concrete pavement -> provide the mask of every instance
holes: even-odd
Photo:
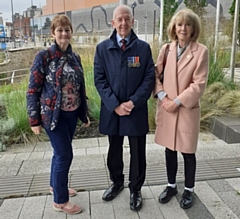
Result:
[[[107,137],[73,140],[74,157],[69,176],[69,185],[78,190],[78,195],[70,199],[82,206],[83,212],[78,215],[70,216],[63,213],[55,212],[52,208],[52,197],[49,193],[49,178],[50,164],[52,153],[49,142],[38,143],[23,145],[14,145],[7,148],[7,151],[0,153],[0,219],[56,219],[60,218],[117,219],[146,218],[183,219],[187,218],[196,219],[205,219],[218,218],[222,219],[231,218],[240,218],[240,180],[240,144],[228,144],[209,133],[200,133],[199,144],[197,155],[197,168],[195,192],[195,203],[193,207],[187,210],[180,209],[179,203],[184,186],[183,184],[184,176],[182,156],[179,153],[179,169],[177,177],[178,193],[176,197],[166,204],[162,204],[158,203],[158,197],[160,193],[164,188],[166,184],[166,178],[164,152],[164,148],[155,144],[152,135],[147,135],[147,172],[146,181],[142,189],[143,203],[143,208],[138,212],[132,212],[129,207],[129,191],[127,187],[128,180],[129,160],[129,150],[127,138],[125,138],[124,148],[125,176],[125,188],[117,198],[110,202],[104,202],[101,198],[105,188],[111,184],[106,165],[106,161],[108,146]]]

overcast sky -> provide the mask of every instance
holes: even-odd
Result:
[[[31,7],[31,4],[35,5],[38,7],[46,5],[46,0],[12,0],[13,4],[13,13],[19,13],[22,15],[24,10],[25,12],[27,9],[27,8]],[[12,21],[12,13],[11,4],[11,0],[0,0],[1,1],[0,6],[0,13],[3,13],[1,14],[0,14],[3,18],[4,23],[7,21]]]

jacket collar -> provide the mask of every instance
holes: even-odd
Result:
[[[63,56],[67,56],[69,59],[71,55],[72,57],[72,49],[71,44],[69,44],[67,50],[64,52],[61,51],[57,43],[56,42],[55,40],[54,42],[49,49],[51,53],[52,56],[61,58]]]
[[[107,49],[111,49],[120,48],[116,39],[116,35],[117,33],[115,28],[114,30],[110,37],[110,43]],[[132,45],[132,43],[135,39],[139,38],[137,36],[131,28],[131,33],[129,43],[127,44],[127,48]]]
[[[194,56],[194,51],[196,51],[198,46],[197,47],[197,43],[193,42],[190,42],[189,46],[186,49],[182,55],[182,56],[178,62],[178,74],[182,71],[185,66],[191,61]]]

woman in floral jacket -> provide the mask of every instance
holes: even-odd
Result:
[[[80,57],[73,52],[70,43],[71,37],[73,32],[71,23],[67,16],[63,15],[58,15],[52,20],[51,27],[51,35],[55,38],[55,42],[51,47],[46,50],[42,50],[36,55],[31,69],[27,94],[27,108],[29,117],[29,121],[32,131],[36,134],[40,134],[43,126],[50,140],[53,150],[53,154],[51,167],[50,186],[50,193],[54,195],[53,209],[57,211],[62,211],[69,214],[81,213],[81,208],[69,201],[69,196],[73,196],[78,193],[74,190],[68,187],[68,174],[73,157],[72,146],[72,140],[77,125],[78,117],[84,123],[83,126],[88,127],[90,123],[87,113],[88,114],[86,98],[84,77]]]

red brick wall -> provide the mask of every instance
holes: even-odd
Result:
[[[60,13],[65,11],[69,11],[81,9],[86,8],[90,8],[94,6],[107,4],[120,2],[117,0],[76,0],[46,0],[46,5],[42,7],[43,11],[43,15],[46,15]]]

